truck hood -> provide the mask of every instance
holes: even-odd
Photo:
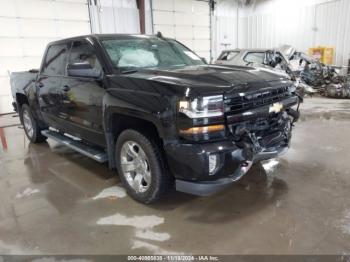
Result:
[[[189,88],[191,94],[196,95],[220,93],[235,90],[240,92],[245,91],[253,91],[251,90],[269,86],[280,85],[289,80],[280,74],[277,74],[271,70],[260,68],[241,66],[228,66],[205,65],[201,66],[188,66],[179,68],[151,69],[144,69],[126,74],[122,76],[135,79],[143,79],[160,83],[170,84],[187,89]]]

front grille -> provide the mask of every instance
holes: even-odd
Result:
[[[266,118],[262,117],[235,123],[228,125],[230,133],[232,136],[234,141],[238,141],[242,140],[242,137],[247,136],[249,132],[251,137],[254,137],[261,147],[266,147],[280,146],[288,144],[290,133],[290,119],[286,114],[282,113],[274,114]]]
[[[271,104],[282,100],[291,96],[288,86],[283,86],[278,88],[268,89],[264,89],[257,92],[251,93],[236,94],[229,97],[229,95],[225,97],[225,113],[239,113],[251,109]]]

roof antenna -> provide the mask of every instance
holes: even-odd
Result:
[[[159,30],[156,35],[158,38],[163,38],[163,36],[161,32]]]

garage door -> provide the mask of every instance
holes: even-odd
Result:
[[[199,56],[204,57],[209,61],[210,59],[210,16],[209,5],[207,1],[189,0],[153,0],[152,4],[153,16],[153,21],[154,33],[159,31],[166,37],[174,38],[181,42],[191,49],[195,51]]]
[[[113,33],[140,34],[140,27],[139,12],[136,0],[100,0],[98,1],[94,0],[90,0],[90,8],[92,31],[95,33],[108,34]],[[146,1],[147,5],[150,1]]]
[[[11,106],[12,100],[9,82],[9,72],[27,70],[33,68],[39,68],[44,49],[47,43],[54,40],[66,37],[90,33],[90,28],[88,8],[86,0],[0,0],[0,114],[13,111]]]

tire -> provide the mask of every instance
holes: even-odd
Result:
[[[31,143],[40,143],[46,141],[47,137],[46,137],[41,134],[41,130],[36,119],[34,118],[29,106],[27,104],[23,104],[21,108],[21,118],[25,133]]]
[[[144,204],[149,204],[154,202],[160,198],[169,189],[171,181],[171,176],[165,169],[164,160],[159,147],[156,142],[149,137],[144,135],[137,131],[132,129],[129,129],[122,132],[119,136],[116,143],[116,160],[118,173],[129,195],[135,200]]]

